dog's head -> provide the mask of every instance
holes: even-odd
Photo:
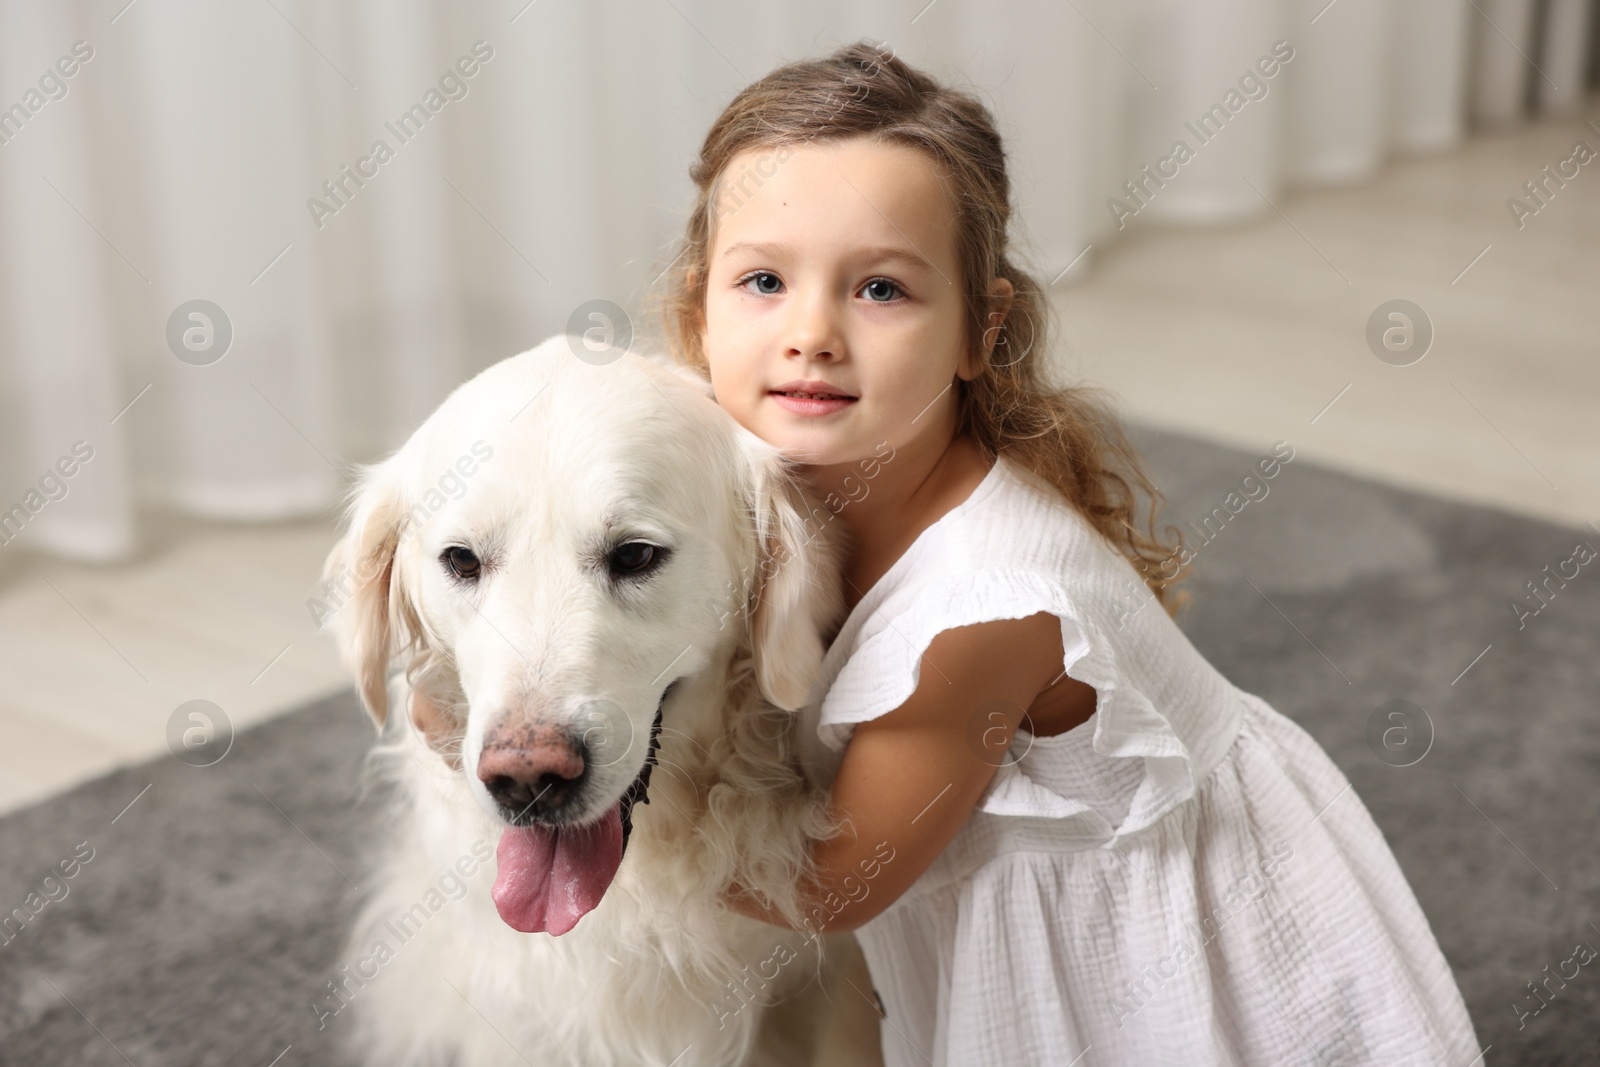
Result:
[[[804,703],[822,657],[821,635],[840,609],[836,565],[783,456],[717,408],[705,380],[660,360],[631,353],[605,366],[583,361],[560,336],[496,365],[456,389],[393,456],[362,471],[348,510],[348,528],[324,567],[325,589],[342,599],[330,622],[368,711],[381,728],[388,713],[388,674],[396,656],[439,715],[420,726],[458,768],[481,805],[517,831],[501,838],[501,882],[514,867],[539,884],[571,875],[577,905],[567,909],[531,890],[509,909],[496,886],[502,914],[517,927],[561,932],[598,901],[621,859],[623,799],[645,775],[653,725],[674,683],[726,668],[734,649],[751,640],[757,684],[767,701],[792,711]]]

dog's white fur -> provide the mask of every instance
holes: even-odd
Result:
[[[734,877],[799,919],[795,885],[807,869],[806,839],[830,834],[825,795],[807,784],[797,762],[792,711],[805,703],[829,633],[842,614],[836,557],[786,459],[719,409],[704,378],[657,357],[629,353],[603,366],[576,357],[582,343],[560,336],[493,366],[456,389],[393,456],[360,472],[341,539],[324,568],[328,587],[349,591],[330,622],[365,704],[386,737],[374,764],[397,786],[394,814],[381,828],[384,855],[346,953],[353,966],[324,998],[323,1026],[343,1026],[369,1064],[715,1065],[747,1062],[764,999],[812,979],[814,942],[722,908],[718,891]],[[588,731],[595,787],[585,812],[603,813],[643,768],[651,723],[665,688],[680,679],[665,705],[659,759],[617,875],[601,903],[564,936],[519,933],[501,920],[492,901],[493,851],[505,824],[474,770],[486,733],[504,724],[577,723]],[[645,585],[610,583],[603,555],[618,537],[670,546],[671,556]],[[416,686],[445,712],[445,737],[427,741],[404,713],[389,716],[390,687],[401,701]],[[439,556],[451,544],[469,545],[484,562],[476,586],[450,578]],[[402,944],[395,921],[408,914],[410,935]],[[406,668],[404,681],[389,678],[394,656]]]

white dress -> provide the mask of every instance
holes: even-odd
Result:
[[[1065,671],[1098,690],[1094,716],[1065,734],[1035,738],[1019,730],[993,782],[956,838],[901,898],[856,931],[883,1007],[882,1042],[887,1067],[1067,1067],[1071,1065],[1468,1065],[1484,1062],[1461,994],[1419,905],[1375,823],[1341,771],[1307,733],[1258,697],[1234,686],[1199,654],[1141,582],[1131,564],[1044,482],[1002,456],[970,497],[926,529],[853,609],[828,651],[800,733],[808,774],[829,784],[853,726],[899,707],[916,687],[922,653],[936,633],[958,625],[1051,612],[1061,620]]]

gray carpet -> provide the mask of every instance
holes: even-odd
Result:
[[[1460,982],[1492,1064],[1571,1065],[1600,1063],[1600,959],[1562,984],[1552,978],[1542,1011],[1525,983],[1557,972],[1581,942],[1600,950],[1600,774],[1599,566],[1587,566],[1520,632],[1509,604],[1544,567],[1568,559],[1581,536],[1600,549],[1599,536],[1353,480],[1295,458],[1214,539],[1198,546],[1192,606],[1178,619],[1200,650],[1241,687],[1259,694],[1312,733],[1345,771],[1390,841]],[[95,851],[24,930],[0,948],[0,1065],[251,1065],[289,1067],[344,1064],[336,1048],[337,1017],[320,1033],[311,1003],[334,972],[361,878],[378,806],[355,803],[356,767],[373,734],[352,693],[342,695],[241,734],[224,761],[196,769],[169,757],[106,777],[0,821],[0,910],[19,906],[84,841]],[[1164,519],[1178,524],[1210,513],[1262,456],[1142,430],[1136,436],[1169,500]],[[1397,697],[1425,708],[1436,736],[1422,761],[1398,768],[1379,761],[1366,737],[1373,710]]]

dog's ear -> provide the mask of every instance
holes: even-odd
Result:
[[[764,699],[790,712],[804,707],[824,656],[823,636],[831,632],[844,612],[836,544],[825,527],[830,514],[818,506],[813,518],[811,503],[790,464],[777,449],[744,430],[744,452],[749,462],[750,488],[757,547],[757,566],[752,584],[750,617],[756,681]]]
[[[346,531],[325,560],[322,583],[333,610],[324,622],[334,633],[345,667],[355,675],[363,704],[381,731],[387,717],[387,674],[396,641],[398,606],[391,603],[395,559],[405,519],[399,482],[399,456],[361,469],[347,516]]]
[[[689,383],[703,395],[714,400],[714,393],[711,381],[700,371],[688,366],[674,362],[670,362],[667,367],[676,375]]]
[[[696,391],[708,398],[714,398],[712,383],[702,371],[682,363],[653,347],[643,347],[631,350],[662,371],[690,384]]]

